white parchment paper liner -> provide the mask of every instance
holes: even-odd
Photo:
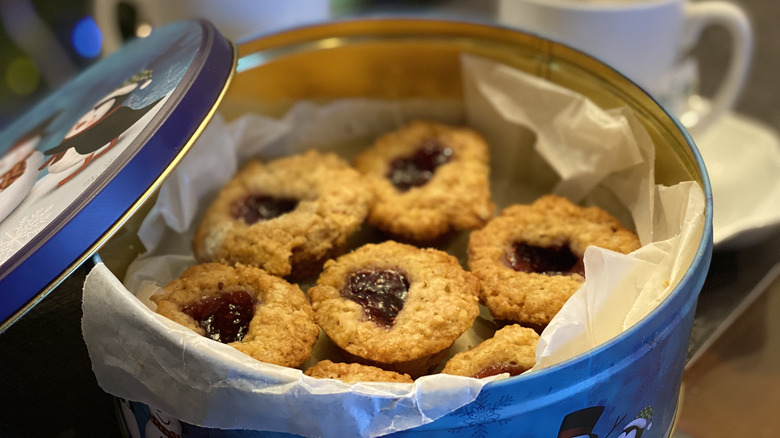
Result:
[[[687,182],[671,188],[656,187],[653,180],[654,147],[645,131],[627,108],[603,111],[578,94],[502,65],[471,56],[463,56],[465,102],[393,102],[362,100],[337,101],[321,107],[303,101],[279,121],[250,114],[228,124],[217,116],[160,191],[156,206],[150,211],[139,234],[149,252],[131,265],[124,285],[102,263],[95,267],[85,282],[82,329],[98,382],[105,391],[122,398],[144,402],[188,423],[219,428],[279,431],[311,436],[376,436],[426,424],[474,400],[487,380],[441,375],[424,376],[412,384],[366,383],[348,385],[339,381],[311,379],[297,370],[260,363],[230,347],[204,338],[151,311],[147,298],[193,263],[190,248],[193,220],[245,158],[259,154],[267,159],[311,147],[335,148],[349,159],[355,146],[414,118],[425,117],[452,123],[465,122],[482,132],[492,145],[493,191],[500,206],[529,201],[549,190],[584,203],[595,202],[634,223],[644,247],[628,256],[591,247],[584,256],[587,280],[546,329],[537,352],[538,368],[551,365],[605,342],[646,315],[666,297],[688,267],[695,254],[703,225],[704,197],[699,185]],[[480,333],[465,334],[461,345],[474,345]]]

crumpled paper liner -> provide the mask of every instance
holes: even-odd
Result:
[[[649,313],[667,296],[692,261],[703,228],[704,195],[697,183],[685,183],[669,188],[655,186],[653,179],[654,148],[646,132],[628,109],[602,110],[578,94],[506,66],[465,54],[462,61],[466,94],[463,102],[345,100],[319,106],[303,101],[280,120],[248,115],[226,124],[218,115],[162,188],[138,235],[148,251],[131,265],[123,285],[102,263],[94,268],[85,282],[82,329],[98,382],[105,391],[122,398],[144,402],[186,422],[216,428],[278,431],[310,436],[377,436],[426,424],[474,400],[485,384],[502,376],[482,380],[437,374],[420,378],[413,385],[370,382],[348,385],[340,381],[312,379],[298,370],[260,363],[232,348],[200,336],[153,312],[148,297],[193,263],[190,246],[195,218],[242,162],[253,155],[270,158],[315,147],[337,151],[348,159],[372,138],[415,118],[432,118],[448,123],[466,123],[483,133],[492,146],[492,190],[499,207],[532,200],[549,191],[586,203],[596,202],[625,221],[633,221],[644,247],[628,256],[590,247],[585,254],[586,282],[543,332],[537,353],[538,368],[551,365],[581,353],[617,335]],[[479,316],[474,327],[455,343],[454,349],[465,349],[490,335],[489,320]],[[466,237],[460,236],[448,248],[463,260]],[[327,354],[327,341],[320,340],[314,356]]]

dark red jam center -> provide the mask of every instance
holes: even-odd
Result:
[[[568,245],[557,245],[549,247],[540,247],[524,244],[526,243],[514,243],[511,248],[505,255],[507,265],[516,271],[532,273],[537,273],[549,275],[564,275],[577,273],[584,276],[584,265],[582,259],[573,254]]]
[[[514,362],[510,362],[508,363],[502,363],[492,364],[482,369],[473,376],[475,378],[482,378],[507,373],[511,376],[515,376],[521,374],[529,369]]]
[[[373,270],[369,269],[350,273],[348,277],[344,288],[341,292],[342,296],[358,303],[363,307],[365,317],[382,327],[388,328],[392,326],[397,315],[403,307],[408,293],[409,283],[404,274],[394,270]]]
[[[234,202],[231,206],[231,214],[234,219],[241,219],[250,225],[262,220],[267,220],[272,219],[294,210],[298,204],[298,200],[287,198],[280,198],[264,195],[250,195],[245,198]]]
[[[427,139],[423,140],[416,152],[412,155],[407,157],[400,157],[393,160],[390,164],[390,168],[387,175],[393,185],[400,191],[406,191],[413,187],[421,186],[427,183],[433,176],[436,168],[450,161],[453,155],[453,150],[436,139]]]
[[[207,337],[226,344],[232,342],[242,340],[248,330],[250,322],[254,315],[254,301],[247,291],[234,291],[213,296],[206,297],[196,302],[183,307],[182,311],[195,319],[205,331]]]

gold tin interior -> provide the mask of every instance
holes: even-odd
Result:
[[[347,97],[394,99],[415,98],[459,98],[463,93],[459,54],[468,53],[498,61],[561,85],[586,96],[604,109],[622,106],[630,106],[647,129],[656,146],[656,181],[669,186],[688,179],[703,183],[695,158],[679,125],[651,98],[628,79],[600,62],[578,51],[536,36],[497,26],[460,22],[402,18],[384,18],[337,22],[302,28],[264,37],[239,45],[238,72],[219,111],[229,120],[249,111],[280,117],[298,99],[324,101]]]

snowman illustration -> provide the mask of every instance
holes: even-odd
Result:
[[[150,419],[145,426],[144,435],[145,438],[182,438],[182,427],[180,422],[176,419],[171,417],[159,409],[153,409],[150,413]]]
[[[557,438],[599,438],[599,435],[593,433],[594,428],[601,417],[605,407],[603,406],[592,406],[567,414],[563,420]],[[650,430],[652,426],[653,410],[652,406],[647,406],[630,422],[625,426],[617,438],[638,438],[642,437],[645,431]],[[626,415],[622,415],[615,419],[614,424],[610,430],[602,438],[608,438],[616,431],[619,424],[625,419]]]
[[[0,158],[0,222],[6,217],[25,199],[37,179],[39,166],[44,162],[44,156],[37,150],[37,146],[48,133],[49,126],[57,113],[32,128],[22,135],[14,143]]]
[[[645,431],[650,430],[652,426],[653,410],[651,406],[648,406],[641,411],[636,417],[635,419],[628,423],[618,438],[638,438],[642,437]]]
[[[557,438],[598,438],[598,435],[594,434],[593,430],[604,410],[604,406],[593,406],[570,413],[565,416],[562,422],[558,433]]]
[[[130,438],[142,438],[139,425],[136,418],[135,413],[132,406],[129,401],[125,399],[119,398],[119,405],[127,432]]]
[[[163,98],[157,100],[141,108],[135,109],[123,104],[133,91],[146,88],[152,82],[152,71],[147,69],[137,73],[114,90],[94,103],[91,108],[71,127],[60,144],[43,152],[47,159],[38,169],[48,171],[47,184],[40,180],[39,185],[48,186],[43,191],[47,192],[64,185],[82,171],[91,163],[114,147],[122,134],[124,133],[157,105]]]

